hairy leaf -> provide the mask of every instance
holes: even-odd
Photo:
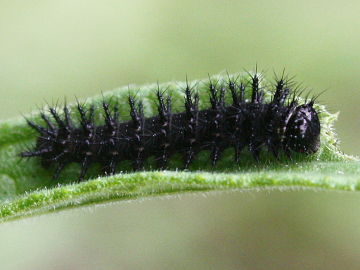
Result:
[[[357,158],[348,156],[339,151],[333,125],[338,115],[327,112],[324,106],[316,104],[315,108],[320,112],[321,130],[321,148],[316,154],[309,156],[298,154],[290,161],[285,156],[281,156],[279,161],[270,156],[265,150],[261,154],[261,163],[255,163],[249,153],[243,152],[239,165],[233,162],[234,151],[230,149],[224,153],[218,165],[213,169],[209,163],[209,152],[202,152],[188,171],[178,171],[182,163],[180,155],[172,158],[169,170],[165,171],[157,171],[153,169],[154,162],[150,158],[147,163],[147,171],[132,173],[129,169],[129,164],[125,163],[121,165],[123,172],[107,177],[97,177],[99,168],[95,166],[90,170],[90,180],[80,183],[76,182],[79,171],[79,166],[74,164],[65,169],[58,181],[52,180],[53,171],[44,169],[37,158],[25,159],[19,157],[19,153],[35,144],[36,134],[26,123],[23,117],[0,122],[0,219],[5,220],[82,205],[117,200],[132,199],[163,194],[197,191],[233,189],[253,189],[267,187],[280,188],[291,188],[302,187],[347,190],[351,191],[360,189],[360,164]],[[97,121],[101,122],[102,116],[101,104],[104,99],[112,104],[116,102],[120,104],[121,119],[126,120],[130,119],[127,99],[129,92],[136,93],[138,98],[144,102],[146,116],[155,115],[157,111],[155,91],[159,85],[153,84],[139,87],[131,86],[113,90],[86,100],[85,105],[94,105],[97,110]],[[184,82],[171,82],[162,84],[158,87],[166,90],[173,98],[175,111],[183,111]],[[189,83],[197,89],[200,95],[200,105],[203,109],[209,106],[206,80]],[[42,123],[38,111],[26,117],[38,123]],[[213,79],[226,81],[228,76],[216,75]],[[78,116],[74,109],[72,115],[76,120]],[[272,92],[267,91],[265,96],[270,97]]]

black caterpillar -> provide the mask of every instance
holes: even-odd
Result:
[[[81,164],[80,181],[84,178],[91,163],[100,163],[104,174],[113,174],[120,162],[126,160],[131,161],[134,170],[142,170],[145,160],[151,156],[155,157],[158,168],[166,168],[170,156],[176,153],[182,153],[184,158],[184,168],[188,168],[198,152],[205,150],[211,150],[211,161],[214,166],[224,150],[232,146],[235,150],[235,161],[239,161],[241,151],[247,146],[255,160],[259,160],[260,151],[263,145],[277,158],[282,150],[290,159],[292,151],[308,154],[316,152],[320,145],[320,124],[317,111],[313,108],[315,97],[300,104],[295,91],[291,91],[295,84],[283,76],[275,80],[272,98],[268,103],[264,103],[264,92],[260,86],[260,76],[255,73],[245,83],[231,78],[223,85],[210,81],[208,89],[211,107],[200,111],[198,94],[187,82],[185,90],[185,111],[180,113],[172,113],[170,96],[164,97],[164,93],[158,88],[156,93],[158,101],[158,116],[144,118],[143,105],[131,94],[128,98],[131,120],[126,122],[120,122],[118,104],[112,107],[104,100],[102,104],[105,123],[97,126],[94,119],[95,109],[93,105],[88,108],[78,102],[77,107],[80,118],[80,125],[75,125],[68,108],[65,104],[62,117],[56,110],[56,106],[49,109],[53,121],[44,112],[40,114],[46,125],[41,126],[27,119],[28,125],[39,133],[34,149],[20,153],[22,157],[40,157],[44,168],[57,164],[53,178],[57,178],[66,165],[73,162]],[[245,87],[252,87],[251,99],[245,100]],[[225,92],[230,92],[232,101],[230,105],[225,104]]]

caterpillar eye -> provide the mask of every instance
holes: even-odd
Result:
[[[295,152],[306,153],[310,154],[315,153],[319,149],[320,145],[320,122],[317,113],[311,104],[303,104],[305,105],[298,106],[289,121],[287,126],[286,139],[287,137],[286,146]]]

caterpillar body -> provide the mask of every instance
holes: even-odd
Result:
[[[199,94],[187,82],[184,91],[184,112],[172,113],[171,98],[158,88],[156,92],[158,116],[145,117],[142,102],[137,100],[135,96],[129,94],[129,100],[131,121],[120,122],[118,104],[112,107],[104,100],[102,104],[103,124],[98,125],[94,119],[95,111],[94,106],[86,107],[78,102],[77,109],[80,120],[78,124],[72,119],[69,108],[66,104],[61,115],[54,106],[49,109],[51,117],[43,112],[39,114],[45,123],[41,125],[26,119],[29,126],[38,132],[36,145],[31,149],[21,153],[21,157],[39,157],[45,169],[56,165],[54,179],[58,177],[65,166],[70,163],[79,163],[81,167],[79,180],[83,179],[92,163],[101,163],[102,174],[112,174],[116,172],[118,164],[125,160],[130,161],[134,170],[142,170],[147,157],[155,157],[158,169],[166,168],[170,157],[179,152],[183,157],[183,167],[187,169],[198,153],[203,150],[210,150],[210,162],[215,166],[223,151],[231,146],[235,151],[234,158],[237,163],[244,148],[248,148],[255,160],[259,160],[261,149],[266,147],[276,158],[282,150],[290,159],[293,151],[308,155],[316,152],[319,148],[321,127],[317,110],[313,107],[315,98],[300,102],[292,81],[283,75],[274,81],[271,100],[265,102],[263,89],[260,84],[261,76],[255,72],[245,82],[231,77],[224,84],[210,80],[208,87],[210,107],[206,109],[199,109]],[[245,88],[251,88],[251,98],[245,99]],[[231,97],[231,103],[227,104],[224,97],[228,92]]]

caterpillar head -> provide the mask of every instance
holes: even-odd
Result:
[[[313,100],[307,104],[297,106],[291,115],[289,120],[286,126],[285,138],[286,138],[285,146],[286,148],[296,152],[306,153],[308,154],[315,153],[319,149],[320,145],[320,123],[317,112],[313,107]]]

